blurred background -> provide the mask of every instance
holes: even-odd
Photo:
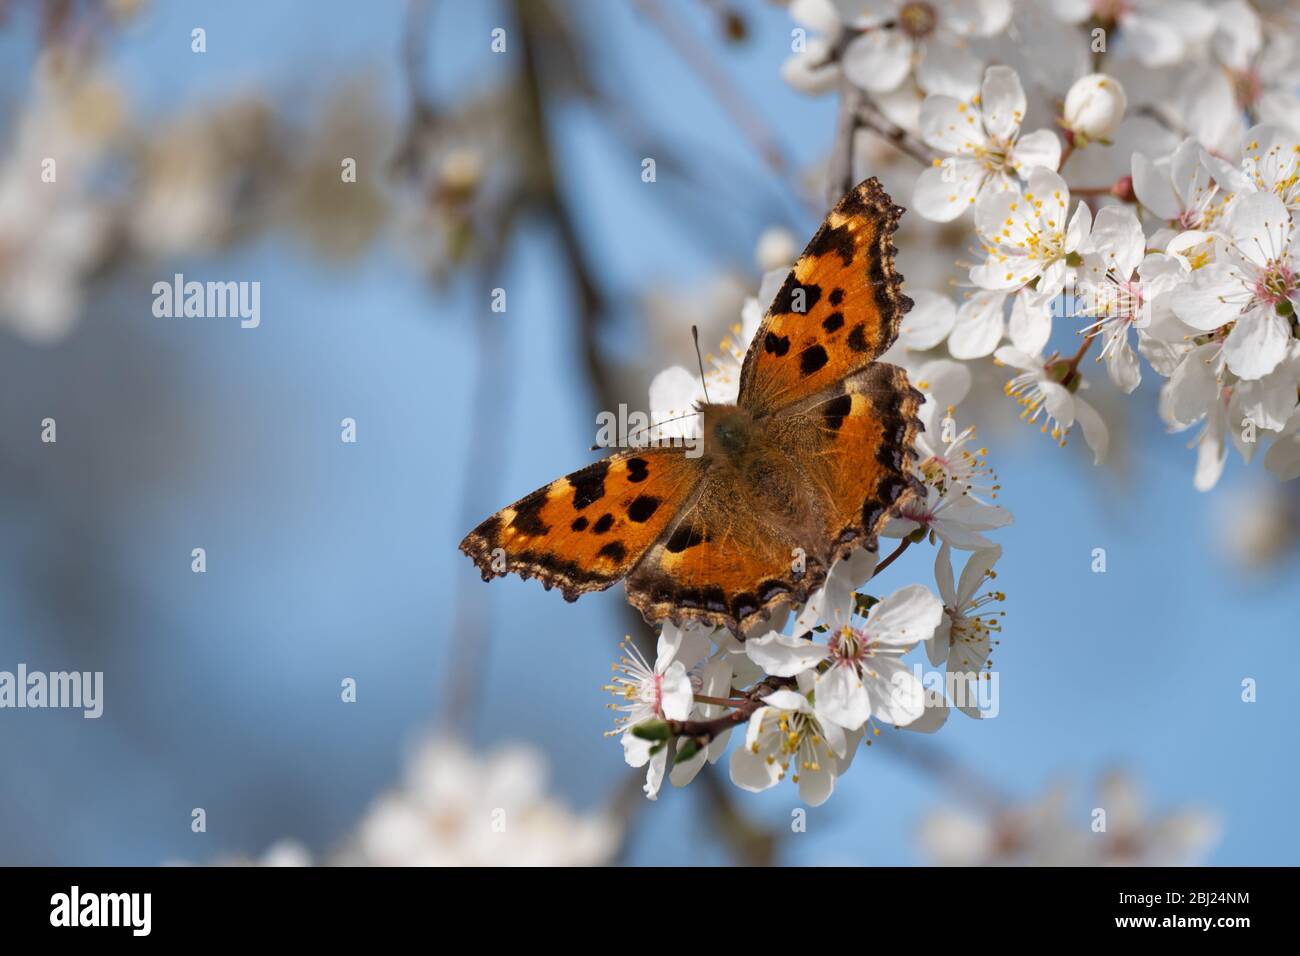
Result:
[[[992,365],[962,414],[979,427],[1016,523],[1002,532],[1001,714],[986,723],[955,718],[934,738],[897,734],[861,755],[828,804],[808,811],[806,832],[791,833],[794,787],[747,795],[726,781],[726,766],[649,804],[614,739],[601,686],[624,633],[644,633],[616,589],[572,604],[516,578],[485,585],[455,545],[487,513],[587,461],[598,409],[644,406],[648,379],[667,364],[692,362],[689,326],[716,344],[768,269],[790,260],[821,219],[837,104],[796,92],[781,79],[792,22],[780,3],[715,0],[316,3],[10,2],[0,4],[0,567],[0,669],[104,671],[104,717],[57,710],[0,710],[0,864],[154,864],[172,862],[537,862],[895,864],[934,862],[980,827],[1013,844],[1046,810],[1084,834],[1100,791],[1127,785],[1211,864],[1298,864],[1296,698],[1289,672],[1300,667],[1296,489],[1234,459],[1213,494],[1193,491],[1187,437],[1164,435],[1150,381],[1127,402],[1099,379],[1097,403],[1112,430],[1112,461],[1099,469],[1079,442],[1062,450],[1016,420]],[[261,323],[153,316],[153,283],[173,277],[261,282]],[[909,216],[902,222],[900,267],[912,287],[942,290],[967,251],[962,234]],[[912,159],[865,139],[856,151],[856,175],[878,174],[907,206]],[[507,846],[477,837],[483,806],[516,808],[532,829]],[[915,548],[890,571],[896,584],[932,581],[932,553]],[[40,183],[41,158],[57,157],[58,183]],[[57,420],[57,444],[40,441],[42,419]],[[1106,548],[1106,574],[1092,573],[1093,548]],[[490,310],[492,288],[507,290],[506,312]],[[356,420],[356,443],[340,441],[342,419]],[[191,551],[202,547],[208,569],[193,573]],[[356,183],[339,176],[344,159],[356,160]]]

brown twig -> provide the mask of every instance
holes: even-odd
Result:
[[[873,131],[890,143],[899,150],[926,167],[933,165],[934,158],[928,147],[914,135],[886,118],[869,99],[864,99],[862,108],[859,110],[858,121],[860,125]]]
[[[910,537],[905,537],[894,550],[885,559],[878,563],[872,574],[872,580],[891,565],[894,561],[898,559],[911,543]]]
[[[855,186],[854,156],[854,142],[857,130],[861,127],[860,114],[866,98],[860,89],[842,78],[835,139],[827,169],[827,205],[832,206]]]

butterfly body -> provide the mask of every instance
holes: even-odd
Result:
[[[702,453],[692,458],[679,447],[659,446],[624,450],[539,489],[480,524],[460,545],[488,579],[512,571],[560,588],[568,600],[626,578],[629,601],[649,620],[697,621],[729,628],[740,636],[783,602],[802,603],[823,582],[831,564],[857,547],[872,547],[888,513],[921,490],[909,467],[922,397],[909,383],[902,368],[874,361],[895,339],[901,317],[911,305],[893,268],[892,234],[901,212],[873,179],[860,185],[836,206],[800,258],[758,330],[742,368],[737,402],[699,405]]]

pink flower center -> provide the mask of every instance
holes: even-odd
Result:
[[[1256,301],[1276,306],[1289,299],[1296,288],[1296,274],[1288,265],[1277,260],[1272,260],[1258,277],[1253,291]]]
[[[849,665],[858,666],[870,656],[871,639],[865,631],[845,626],[838,630],[830,640],[828,645],[831,655],[831,659],[835,665]]]

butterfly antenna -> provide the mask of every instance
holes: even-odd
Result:
[[[695,348],[697,355],[697,361],[701,376],[701,380],[704,391],[706,403],[711,404],[707,391],[707,383],[702,361],[699,343],[698,326],[692,325],[691,329]]]

